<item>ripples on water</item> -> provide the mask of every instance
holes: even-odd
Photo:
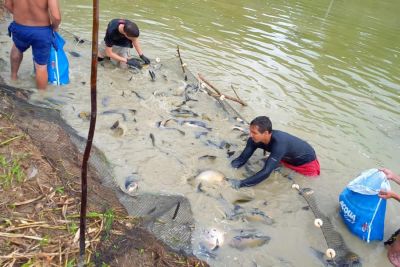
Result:
[[[337,195],[349,180],[365,169],[378,166],[386,166],[400,172],[398,153],[400,146],[400,30],[399,1],[365,1],[359,2],[334,0],[326,1],[252,1],[110,1],[101,3],[101,38],[109,20],[116,17],[128,18],[137,22],[141,29],[141,41],[145,54],[153,58],[157,57],[166,58],[175,54],[176,45],[180,45],[182,56],[194,73],[201,72],[222,90],[231,93],[230,86],[234,84],[242,98],[251,105],[241,111],[249,120],[257,115],[269,115],[276,127],[306,139],[314,146],[321,161],[323,174],[313,185],[325,198],[321,202],[342,232],[346,233],[335,213]],[[78,1],[62,1],[64,27],[90,39],[90,6]],[[366,266],[375,266],[380,259],[386,263],[382,245],[366,246],[353,238],[346,235],[346,242],[364,257]],[[387,235],[398,227],[394,222],[397,207],[389,202],[387,228]],[[296,224],[287,221],[287,230],[295,236],[297,228]],[[285,252],[272,248],[271,255],[280,255]],[[281,202],[291,200],[289,193]]]

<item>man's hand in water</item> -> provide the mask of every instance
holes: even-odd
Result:
[[[127,60],[127,64],[129,67],[133,67],[136,68],[141,69],[142,67],[140,63],[137,59],[133,58]]]
[[[244,166],[245,161],[244,163],[240,157],[239,157],[237,158],[232,161],[231,162],[231,166],[234,168],[240,168],[243,164]]]
[[[145,56],[144,55],[143,53],[141,56],[140,54],[140,58],[145,62],[143,63],[147,65],[148,64],[150,64],[150,60]]]
[[[241,181],[237,179],[227,178],[225,179],[230,183],[231,187],[237,190],[240,189],[240,185]]]

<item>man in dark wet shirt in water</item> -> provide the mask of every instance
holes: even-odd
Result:
[[[237,189],[241,187],[247,187],[255,185],[268,178],[272,171],[276,169],[280,163],[284,166],[306,176],[318,176],[320,173],[320,166],[313,148],[306,142],[294,136],[282,131],[272,130],[272,124],[269,118],[265,116],[258,116],[250,124],[250,135],[245,148],[238,158],[234,159],[231,163],[232,167],[238,168],[244,165],[258,147],[271,153],[266,160],[263,169],[258,172],[254,175],[244,180],[228,179],[233,187]]]
[[[145,64],[150,64],[150,60],[143,54],[139,41],[139,29],[137,25],[133,22],[129,20],[123,19],[113,19],[108,24],[104,40],[99,47],[98,60],[101,61],[106,57],[108,57],[117,62],[123,67],[127,65],[133,67],[137,68],[141,68],[141,65],[139,61],[133,58],[129,58],[129,49],[134,47],[139,56],[144,63]]]

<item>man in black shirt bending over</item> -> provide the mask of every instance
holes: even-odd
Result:
[[[106,56],[120,63],[120,66],[124,67],[127,65],[138,68],[141,68],[141,65],[139,61],[135,59],[129,59],[129,49],[134,47],[138,54],[145,64],[150,64],[150,60],[144,55],[141,49],[138,38],[139,36],[139,28],[135,23],[125,19],[114,19],[109,22],[104,39],[99,48],[98,60],[102,61]]]
[[[255,118],[250,124],[250,137],[247,142],[245,149],[238,158],[234,159],[231,163],[232,167],[238,168],[244,165],[252,155],[257,148],[261,148],[271,153],[266,160],[263,169],[254,175],[243,180],[228,179],[233,187],[237,189],[241,187],[247,187],[255,185],[268,178],[272,171],[277,168],[281,162],[284,166],[293,170],[306,176],[318,176],[320,173],[320,166],[313,148],[306,142],[294,136],[284,132],[276,130],[272,130],[272,124],[269,118],[265,116],[261,116]]]

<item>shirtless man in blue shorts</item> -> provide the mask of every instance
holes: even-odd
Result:
[[[50,51],[53,41],[53,31],[57,31],[61,21],[61,17],[58,0],[5,0],[5,6],[8,11],[13,14],[14,21],[9,25],[9,33],[12,37],[14,43],[10,53],[11,69],[11,80],[18,80],[18,71],[23,58],[23,54],[28,48],[32,46],[32,51],[36,72],[36,84],[38,89],[46,89],[48,83],[47,64],[50,55]]]

